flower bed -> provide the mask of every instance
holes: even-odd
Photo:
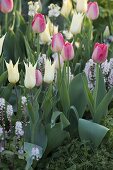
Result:
[[[93,2],[86,0],[65,0],[61,3],[51,4],[45,6],[43,1],[34,2],[28,1],[28,20],[23,14],[21,0],[0,0],[0,17],[1,15],[0,30],[1,35],[0,42],[0,131],[0,169],[24,169],[28,170],[33,169],[56,170],[65,169],[69,170],[73,169],[104,169],[112,167],[112,142],[113,137],[112,116],[113,81],[112,46],[113,39],[112,34],[112,13],[109,9],[108,13],[106,11],[112,2],[104,3]],[[101,28],[99,26],[101,20]]]

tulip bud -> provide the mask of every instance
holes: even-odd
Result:
[[[83,16],[84,18],[83,14],[79,13],[77,15],[76,11],[73,16],[71,26],[70,27],[70,31],[73,35],[77,34],[81,32],[82,23],[83,21]]]
[[[46,24],[46,30],[45,28],[44,32],[40,33],[40,43],[43,44],[50,43],[51,42],[51,38],[49,28],[49,23]]]
[[[26,72],[25,74],[25,78],[24,83],[25,87],[31,89],[36,85],[36,68],[37,62],[33,67],[32,64],[29,62],[28,66],[26,63],[24,63]]]
[[[0,54],[1,56],[3,45],[6,34],[0,38]]]
[[[75,1],[77,2],[77,7],[76,5],[77,12],[79,12],[86,13],[87,9],[87,1],[89,0],[79,0]]]
[[[35,33],[39,33],[44,32],[44,31],[46,28],[46,23],[44,15],[43,15],[39,13],[37,14],[35,14],[35,15],[32,22],[32,28]]]
[[[67,42],[65,42],[65,43],[62,50],[61,55],[62,56],[64,60],[69,61],[67,60],[72,60],[74,57],[74,52],[73,45],[71,43]]]
[[[103,33],[104,38],[106,38],[110,36],[110,31],[108,26],[107,25],[104,31],[104,35]]]
[[[0,11],[4,13],[8,13],[12,11],[13,9],[13,0],[0,0]]]
[[[42,73],[38,70],[37,69],[35,73],[36,77],[36,86],[40,86],[42,83]]]
[[[72,0],[63,0],[63,5],[61,10],[61,14],[65,17],[67,18],[69,15],[72,9]]]
[[[87,13],[87,17],[92,20],[94,20],[98,18],[99,14],[99,10],[98,3],[96,2],[89,2],[88,5]]]
[[[108,54],[108,46],[105,44],[96,43],[94,47],[94,52],[93,50],[92,58],[95,63],[102,63],[106,61]]]
[[[52,83],[54,79],[55,70],[55,66],[54,62],[51,66],[51,61],[47,59],[45,61],[45,69],[44,78],[44,82],[48,83]]]
[[[52,42],[52,51],[55,52],[61,52],[62,48],[64,44],[64,39],[62,34],[60,33],[56,33],[58,34],[53,35]]]
[[[11,59],[8,64],[6,61],[6,65],[8,73],[8,81],[13,84],[16,84],[19,80],[19,75],[18,66],[19,60],[17,61],[15,65],[14,66]]]

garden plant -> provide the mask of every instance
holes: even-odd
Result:
[[[113,0],[106,1],[102,0],[95,1],[91,0],[71,0],[53,1],[41,0],[35,1],[13,0],[0,0],[0,91],[0,170],[51,170],[92,170],[90,169],[98,170],[105,169],[113,170],[113,38],[112,34],[113,30],[113,25],[112,21],[113,15],[112,9],[113,5]]]

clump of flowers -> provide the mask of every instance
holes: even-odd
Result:
[[[60,14],[60,8],[57,4],[53,4],[53,3],[49,5],[48,8],[49,8],[48,15],[50,17],[58,17]]]
[[[34,17],[34,16],[37,12],[41,11],[42,7],[42,5],[40,1],[40,0],[36,2],[29,1],[28,4],[29,8],[28,15]]]
[[[18,138],[22,137],[24,134],[23,127],[22,126],[22,122],[18,121],[17,120],[15,127],[15,133],[17,137]]]
[[[40,158],[40,152],[38,147],[33,147],[31,152],[32,158],[33,159],[39,160]]]
[[[13,114],[13,109],[12,105],[7,105],[7,107],[6,111],[8,120],[11,121],[11,118]]]
[[[113,85],[113,59],[110,59],[110,61],[106,60],[105,62],[100,65],[104,78],[105,83],[106,85],[106,89],[108,89],[112,87]],[[90,90],[94,90],[95,85],[96,81],[96,65],[91,58],[86,64],[85,67],[84,71],[86,75],[88,82],[88,86]]]

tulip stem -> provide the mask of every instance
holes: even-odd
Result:
[[[60,57],[60,53],[58,53],[58,61],[59,65],[60,77],[61,79],[61,70]]]
[[[67,77],[68,83],[68,90],[69,88],[69,61],[67,61],[67,75],[68,79]]]
[[[8,14],[6,12],[5,17],[5,32],[7,32],[8,28]]]
[[[16,83],[15,85],[15,89],[14,87],[15,91],[16,98],[17,108],[17,112],[18,110],[18,93]]]
[[[97,62],[96,69],[96,84],[95,89],[94,102],[94,107],[96,111],[97,98],[98,92],[99,76],[99,64]]]
[[[37,51],[37,57],[39,57],[40,51],[40,46],[39,39],[39,35],[38,33],[36,37],[37,41],[36,39]]]

